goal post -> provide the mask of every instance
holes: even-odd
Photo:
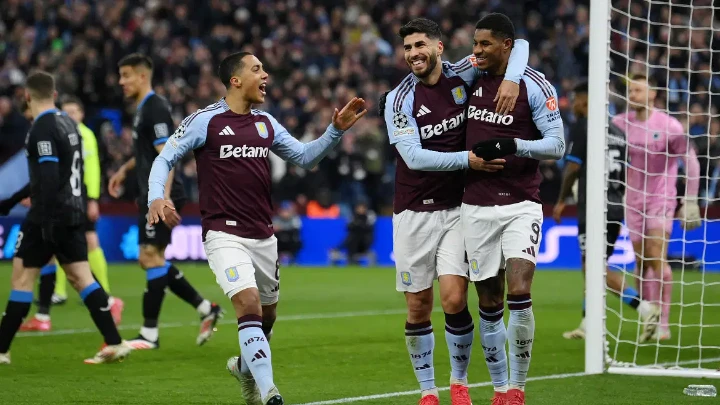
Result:
[[[590,4],[588,103],[588,124],[586,186],[586,213],[604,213],[607,208],[605,203],[607,185],[605,163],[608,99],[608,68],[610,12],[610,0],[593,0]],[[586,325],[585,372],[589,374],[602,373],[605,369],[605,303],[606,299],[605,278],[605,224],[604,215],[586,215],[586,273],[585,277],[586,309]],[[594,153],[601,150],[603,153]]]
[[[636,270],[627,229],[623,224],[621,247],[617,244],[614,258],[606,257],[606,240],[609,170],[608,153],[608,123],[611,116],[625,112],[628,100],[626,86],[632,74],[640,73],[657,81],[655,109],[679,120],[684,126],[688,148],[696,151],[700,166],[700,205],[720,203],[714,195],[720,172],[720,145],[714,153],[711,148],[712,138],[720,133],[720,52],[714,61],[714,48],[720,48],[720,38],[715,40],[720,12],[716,13],[711,0],[678,1],[660,0],[594,0],[590,2],[589,31],[588,123],[586,201],[586,313],[585,370],[587,374],[609,373],[658,376],[720,378],[720,255],[714,252],[720,250],[720,220],[708,218],[705,210],[701,210],[703,225],[695,231],[684,231],[676,219],[671,237],[662,241],[670,246],[662,258],[675,269],[670,273],[664,267],[651,278]],[[628,287],[636,287],[642,295],[648,280],[655,284],[646,291],[658,291],[654,297],[642,296],[644,300],[661,307],[663,295],[673,298],[662,308],[670,317],[664,321],[669,332],[641,342],[639,338],[643,321],[636,311],[616,297]],[[688,169],[681,164],[686,158],[693,159],[691,152],[679,157],[647,143],[643,147],[636,144],[626,147],[645,148],[644,155],[667,153],[665,171],[677,159],[680,163],[678,196],[682,197],[683,184],[688,184]],[[613,291],[606,287],[608,266],[626,276],[622,291]],[[640,210],[644,221],[658,218],[655,214]],[[658,139],[660,130],[645,128],[651,138]],[[646,199],[663,197],[645,189]],[[638,162],[624,163],[636,170]],[[618,249],[626,253],[618,256]],[[708,141],[702,144],[703,135]]]

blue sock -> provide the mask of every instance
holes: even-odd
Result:
[[[434,344],[434,337],[432,325],[430,321],[421,323],[413,324],[406,322],[405,328],[406,344],[415,374],[420,386],[421,391],[426,391],[436,389],[434,374],[434,364],[433,360]]]
[[[622,293],[622,301],[626,304],[630,306],[636,310],[640,303],[640,295],[637,290],[631,287],[626,287]]]
[[[480,336],[486,362],[495,391],[500,392],[506,392],[508,388],[508,382],[509,376],[507,354],[506,350],[507,336],[507,330],[505,326],[503,318],[504,312],[504,303],[500,303],[494,307],[480,307]]]
[[[271,354],[269,344],[262,330],[262,317],[258,315],[246,315],[238,319],[238,334],[240,345],[241,356],[245,361],[258,386],[262,398],[265,399],[269,392],[275,385],[273,379],[273,373],[271,361]]]

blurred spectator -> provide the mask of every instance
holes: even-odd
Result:
[[[347,235],[345,240],[341,246],[331,252],[331,260],[334,262],[340,261],[344,255],[350,264],[358,264],[361,258],[366,257],[371,264],[375,262],[371,250],[374,239],[374,226],[376,219],[376,214],[371,210],[369,210],[366,202],[360,201],[355,205],[351,220],[347,226]]]
[[[332,201],[332,195],[329,189],[323,188],[317,193],[317,199],[309,201],[306,208],[306,215],[308,218],[321,219],[334,219],[340,217],[340,206]]]
[[[278,213],[273,219],[273,225],[276,237],[278,241],[278,251],[280,263],[286,265],[293,263],[297,254],[302,246],[301,233],[302,224],[301,219],[297,214],[293,203],[289,201],[283,201],[280,205]]]

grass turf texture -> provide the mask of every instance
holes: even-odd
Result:
[[[205,264],[180,264],[185,275],[207,297],[225,306],[228,311],[213,339],[201,348],[194,344],[200,321],[195,311],[168,292],[161,315],[160,350],[135,352],[122,364],[92,366],[81,363],[97,351],[101,341],[77,295],[72,293],[66,305],[53,308],[53,332],[48,336],[21,334],[12,345],[13,364],[0,367],[0,404],[242,404],[237,383],[225,370],[226,359],[239,353],[236,328],[231,308]],[[304,404],[321,401],[332,404],[343,398],[402,392],[418,389],[404,345],[404,297],[395,291],[394,270],[387,268],[284,268],[282,275],[281,301],[272,343],[275,379],[288,404]],[[560,334],[578,325],[582,295],[582,275],[578,272],[541,271],[536,274],[533,290],[536,330],[530,374],[531,378],[584,371],[584,341],[565,341]],[[601,375],[579,376],[529,382],[526,390],[529,404],[712,404],[718,399],[686,397],[681,390],[689,384],[718,383],[714,380]],[[121,333],[125,339],[135,337],[141,321],[141,299],[145,284],[143,272],[133,264],[110,266],[112,293],[124,299],[126,304]],[[445,343],[442,311],[436,308],[433,318],[436,337],[435,367],[438,386],[448,386],[449,362]],[[469,377],[471,384],[490,381],[476,333]],[[367,405],[416,404],[419,395],[413,394],[352,402]],[[0,279],[4,284],[0,297],[4,307],[9,290],[10,266],[6,261],[0,265]],[[488,404],[493,388],[486,386],[470,390],[475,404]],[[700,319],[700,306],[689,306],[683,310],[683,324],[696,324]],[[701,338],[705,345],[720,343],[720,328],[705,328]],[[683,328],[682,344],[698,344],[699,327]],[[720,286],[704,288],[705,303],[720,303]],[[699,301],[701,286],[685,286],[686,301]],[[639,358],[652,363],[657,352],[651,345],[640,350]],[[675,360],[676,350],[664,349],[658,352],[658,362]],[[680,360],[697,359],[697,349],[682,350]],[[718,316],[717,307],[705,307],[705,323]],[[477,323],[477,299],[471,288],[470,308]],[[621,336],[633,340],[635,326],[628,323]],[[703,358],[720,358],[719,350],[703,350]],[[624,360],[632,359],[632,346],[623,344]],[[617,319],[609,313],[608,328],[617,330]],[[449,392],[441,392],[441,404],[450,404]],[[701,279],[698,273],[686,273],[686,281]],[[610,296],[608,304],[619,310],[619,300]],[[706,275],[706,281],[720,281],[719,274]],[[673,307],[673,321],[677,321],[680,307]],[[677,344],[677,328],[673,328],[673,339],[668,344]],[[675,302],[679,302],[681,288],[675,287]],[[705,366],[720,367],[720,360]]]

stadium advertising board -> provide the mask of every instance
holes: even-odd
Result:
[[[577,239],[577,221],[573,218],[566,218],[558,225],[550,218],[545,218],[542,230],[542,240],[538,255],[538,268],[557,269],[580,270],[580,255]],[[346,235],[346,222],[341,219],[313,219],[303,218],[302,236],[303,247],[298,256],[297,263],[301,265],[321,266],[329,264],[329,251],[341,244]],[[137,259],[138,247],[137,218],[133,216],[113,215],[102,217],[97,224],[97,230],[108,261],[113,262],[133,261]],[[707,225],[684,235],[676,220],[669,251],[671,256],[681,256],[683,247],[683,235],[688,242],[684,243],[685,257],[705,258],[706,269],[720,271],[720,249],[712,249],[713,243],[704,244],[703,240],[720,241],[720,223],[711,220]],[[166,258],[173,260],[206,260],[201,238],[200,217],[184,216],[182,224],[173,230],[173,243],[166,249]],[[375,239],[373,247],[378,265],[393,266],[392,239],[392,225],[390,217],[379,217],[375,229]],[[0,259],[7,260],[12,257],[22,218],[0,218]],[[614,253],[609,264],[630,269],[634,267],[634,257],[627,231],[624,227]]]

